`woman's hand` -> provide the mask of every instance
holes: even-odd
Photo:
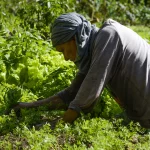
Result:
[[[63,119],[64,122],[69,123],[73,123],[73,121],[75,121],[79,115],[79,113],[72,109],[68,109],[64,114]]]

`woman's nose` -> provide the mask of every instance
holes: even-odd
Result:
[[[64,59],[67,61],[70,59],[65,55],[64,54]]]

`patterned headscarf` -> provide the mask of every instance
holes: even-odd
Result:
[[[75,63],[78,67],[80,71],[85,72],[83,73],[87,72],[89,66],[91,54],[90,53],[90,43],[92,33],[94,30],[94,34],[98,29],[94,26],[81,15],[77,13],[74,12],[72,13],[63,14],[56,19],[53,24],[52,29],[52,34],[51,38],[53,46],[56,47],[56,46],[64,43],[69,41],[74,35],[75,37],[75,38],[77,46],[77,53]]]

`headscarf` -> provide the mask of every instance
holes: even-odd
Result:
[[[73,12],[71,13],[63,14],[56,19],[53,24],[52,29],[52,34],[51,38],[53,46],[56,47],[56,46],[64,43],[69,41],[74,35],[75,37],[77,48],[77,53],[75,63],[81,72],[86,73],[87,73],[88,70],[90,65],[91,55],[91,46],[94,41],[95,35],[99,29],[94,26],[81,15],[77,13]]]

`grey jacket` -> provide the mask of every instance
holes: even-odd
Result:
[[[100,29],[97,34],[96,38],[94,42],[92,54],[91,64],[87,74],[81,74],[79,70],[79,72],[74,80],[70,86],[66,89],[57,94],[65,101],[65,103],[69,104],[69,108],[74,109],[80,111],[91,106],[100,95],[106,85],[110,87],[113,92],[121,102],[130,118],[136,120],[145,120],[150,119],[150,45],[136,33],[130,29],[111,19],[108,19]]]

